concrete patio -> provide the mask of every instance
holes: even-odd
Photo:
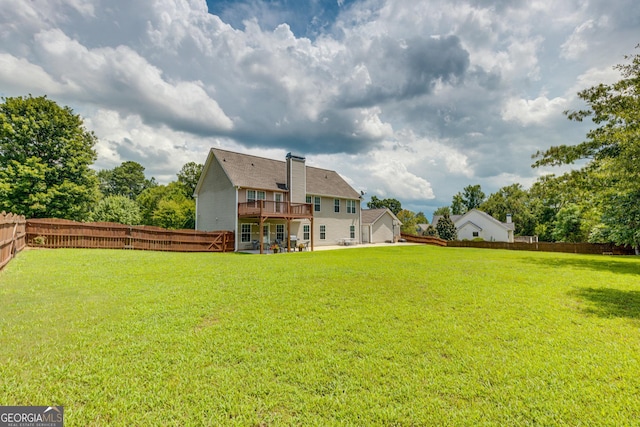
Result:
[[[347,249],[366,248],[376,247],[397,246],[408,246],[419,245],[418,243],[402,242],[397,243],[378,243],[372,244],[338,245],[316,246],[314,247],[314,251],[337,250]],[[238,253],[253,254],[260,254],[260,250],[242,250]],[[270,250],[265,250],[265,255],[280,255],[281,253],[285,254],[288,252],[280,252],[275,254]],[[294,252],[298,254],[298,249]],[[304,252],[309,252],[309,250],[305,250]],[[289,253],[294,253],[293,250]]]

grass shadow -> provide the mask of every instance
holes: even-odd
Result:
[[[574,268],[615,273],[636,275],[640,277],[640,262],[625,262],[630,259],[626,257],[617,259],[613,257],[603,256],[602,259],[588,258],[573,258],[569,257],[551,258],[528,257],[524,259],[524,262],[532,265],[536,264],[542,266],[552,268]]]
[[[590,303],[588,307],[583,310],[587,313],[606,318],[619,317],[619,318],[640,319],[640,291],[624,291],[616,289],[606,288],[585,288],[572,291],[571,295],[576,296]]]

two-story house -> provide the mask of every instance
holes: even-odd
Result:
[[[288,153],[285,162],[213,148],[209,154],[194,194],[196,201],[196,229],[206,231],[234,230],[236,250],[260,249],[261,253],[273,242],[283,242],[289,248],[302,244],[313,250],[313,246],[334,245],[339,242],[361,242],[361,217],[360,209],[361,195],[355,190],[335,171],[307,166],[305,158]]]

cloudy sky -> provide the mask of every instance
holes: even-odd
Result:
[[[640,3],[636,0],[255,0],[0,0],[0,96],[44,95],[75,110],[99,139],[97,169],[111,168],[129,159],[140,163],[163,184],[173,179],[184,162],[204,162],[211,146],[283,160],[287,152],[306,156],[309,165],[336,170],[358,190],[383,198],[397,198],[405,208],[430,214],[436,207],[450,204],[452,196],[468,184],[481,184],[486,194],[517,181],[527,187],[545,170],[532,170],[531,154],[552,145],[580,143],[591,124],[569,122],[562,111],[583,107],[575,93],[596,83],[617,81],[619,74],[611,68],[640,43]]]

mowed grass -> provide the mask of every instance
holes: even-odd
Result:
[[[23,252],[0,273],[0,405],[65,405],[65,426],[224,425],[529,425],[640,425],[640,260],[636,258],[483,250],[400,245],[396,246],[261,256],[233,254],[178,254],[154,252],[93,250],[33,250]]]

